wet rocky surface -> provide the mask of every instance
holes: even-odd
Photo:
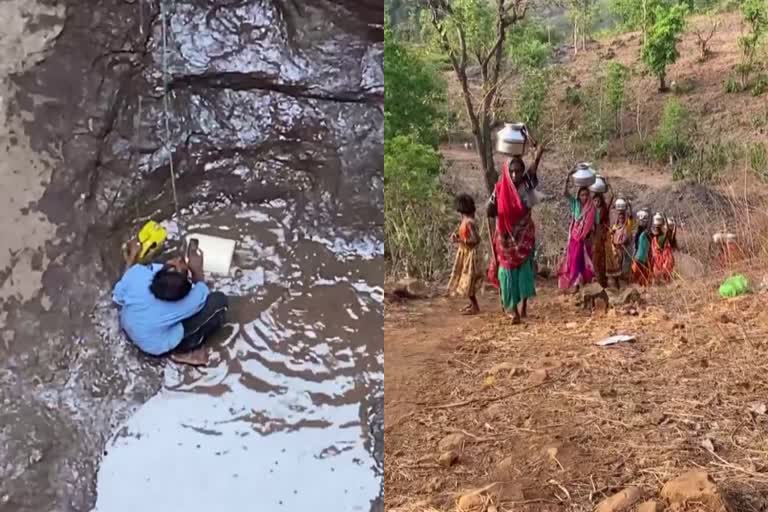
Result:
[[[290,290],[334,281],[333,290],[368,306],[370,313],[349,325],[337,349],[357,345],[365,347],[348,370],[327,358],[302,380],[337,380],[347,372],[357,376],[336,391],[359,410],[358,421],[374,473],[381,471],[381,305],[370,294],[384,280],[381,259],[383,96],[381,6],[371,2],[167,1],[164,7],[157,1],[35,2],[12,0],[0,3],[1,93],[0,112],[7,120],[0,137],[3,222],[0,263],[0,447],[0,511],[86,511],[96,505],[97,469],[114,434],[169,381],[165,362],[142,356],[121,337],[108,293],[119,274],[118,245],[149,217],[178,227],[218,233],[239,224],[239,273],[219,284],[250,307],[235,310],[230,330],[243,330],[273,306],[278,323],[291,316],[291,307],[280,314],[280,304],[292,301]],[[242,213],[281,223],[281,239],[264,226],[243,226]],[[335,306],[324,293],[301,307],[318,314]],[[279,264],[267,269],[270,235],[273,249],[286,251]],[[366,286],[343,284],[350,264]],[[199,376],[182,370],[180,378],[191,387],[202,385]],[[291,364],[271,368],[275,382],[281,382]],[[290,337],[255,352],[302,343]],[[311,360],[311,351],[290,354],[291,360]],[[173,205],[171,158],[179,204]],[[322,277],[315,273],[323,264],[333,272]],[[258,377],[258,370],[239,372]]]

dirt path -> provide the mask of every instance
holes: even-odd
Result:
[[[470,490],[497,483],[486,493],[499,510],[591,510],[600,500],[628,486],[636,485],[649,495],[658,491],[662,483],[688,469],[706,468],[739,510],[763,510],[768,504],[768,415],[749,412],[753,403],[764,399],[768,386],[764,380],[768,314],[762,310],[760,297],[715,303],[713,288],[677,285],[647,293],[635,316],[618,310],[593,318],[580,312],[569,298],[560,297],[550,285],[544,285],[532,309],[533,317],[524,326],[514,327],[498,312],[494,296],[482,298],[483,314],[469,319],[454,312],[463,305],[445,298],[388,305],[385,324],[385,493],[387,510],[414,511],[455,510],[457,498]],[[607,349],[594,346],[593,341],[618,332],[637,336],[637,342]],[[437,459],[451,448],[458,456],[458,462],[447,467]]]
[[[611,179],[623,180],[622,186],[627,190],[639,185],[657,190],[670,186],[674,184],[671,173],[659,168],[653,168],[638,162],[632,162],[620,159],[601,161],[600,170]],[[451,169],[450,179],[457,189],[468,190],[483,197],[484,193],[479,157],[474,149],[467,149],[458,145],[448,145],[441,147],[441,153]],[[543,162],[543,174],[556,174],[558,180],[565,175],[566,165],[562,156],[555,152],[549,152]],[[503,162],[503,158],[496,154],[496,165],[498,170]]]

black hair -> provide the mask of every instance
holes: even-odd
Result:
[[[475,202],[471,195],[464,193],[457,195],[455,201],[455,210],[464,215],[470,216],[474,216],[476,209]]]
[[[509,162],[508,166],[511,172],[513,164],[514,163],[516,163],[520,165],[522,173],[525,173],[526,169],[526,167],[524,161],[521,157],[516,155],[512,157],[509,161]]]
[[[592,199],[598,199],[599,201],[599,207],[603,208],[607,208],[608,207],[607,202],[603,193],[593,193]]]
[[[155,297],[161,300],[174,302],[182,299],[188,295],[191,289],[192,284],[185,274],[179,271],[171,265],[166,265],[154,275],[152,282],[150,286],[150,290]]]

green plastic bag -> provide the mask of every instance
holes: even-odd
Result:
[[[727,278],[720,287],[719,290],[721,297],[726,298],[733,298],[745,294],[749,292],[749,284],[747,278],[740,274]]]

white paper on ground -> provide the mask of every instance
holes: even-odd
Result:
[[[599,341],[595,342],[595,345],[600,346],[609,346],[624,342],[633,342],[637,340],[634,336],[624,335],[615,335],[606,338]]]

